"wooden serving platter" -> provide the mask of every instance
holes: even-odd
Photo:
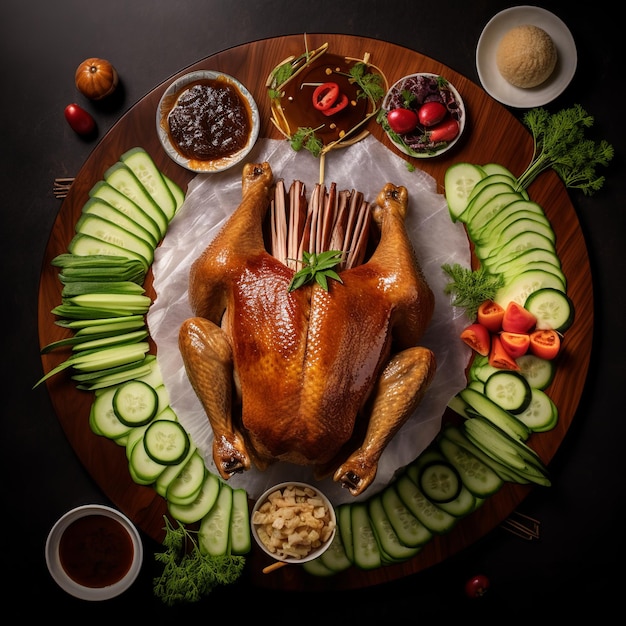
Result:
[[[210,56],[163,82],[128,111],[110,130],[85,162],[59,212],[46,249],[39,290],[39,334],[42,347],[69,334],[55,323],[51,310],[61,302],[61,286],[51,260],[66,250],[89,190],[124,151],[139,145],[150,153],[163,171],[185,189],[193,175],[170,160],[158,141],[155,119],[159,99],[169,84],[179,75],[202,68],[228,73],[243,83],[255,98],[261,115],[261,137],[282,138],[271,122],[266,80],[273,68],[292,55],[299,56],[305,49],[304,34],[251,42]],[[445,170],[454,163],[464,161],[479,164],[496,161],[519,175],[532,156],[532,138],[525,127],[478,86],[450,68],[415,51],[378,40],[353,36],[315,34],[306,36],[309,51],[327,42],[331,53],[356,58],[369,54],[369,61],[384,73],[390,85],[407,74],[429,72],[445,76],[463,96],[468,118],[464,134],[453,150],[437,158],[413,160],[413,164],[433,176],[442,194]],[[529,190],[531,198],[543,207],[556,232],[558,253],[568,282],[568,292],[575,306],[576,320],[567,332],[555,379],[548,391],[560,411],[559,424],[551,432],[532,436],[529,442],[547,464],[554,456],[574,417],[586,379],[591,351],[593,318],[593,293],[587,249],[577,216],[564,186],[553,171],[542,174]],[[94,394],[78,391],[66,371],[46,381],[54,409],[77,456],[108,498],[146,533],[157,541],[162,541],[166,502],[150,487],[136,485],[130,477],[124,449],[113,442],[93,434],[87,421]],[[530,487],[507,484],[474,513],[460,521],[450,533],[432,539],[416,557],[403,563],[363,572],[354,567],[329,579],[314,579],[297,567],[285,567],[268,575],[260,573],[268,561],[254,549],[249,558],[250,579],[255,586],[286,589],[346,589],[364,587],[400,578],[433,566],[484,536],[508,517],[528,493]],[[45,373],[64,359],[66,355],[54,352],[41,357]],[[373,119],[367,129],[391,150],[396,150]],[[154,295],[149,274],[147,281],[148,293]],[[451,412],[443,421],[455,419]]]

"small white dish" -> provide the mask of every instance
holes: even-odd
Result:
[[[476,53],[476,67],[482,86],[488,94],[503,104],[518,108],[531,108],[547,104],[560,95],[570,83],[575,73],[577,65],[577,51],[573,36],[563,21],[551,12],[536,6],[515,6],[500,12],[489,21],[483,30],[478,42]],[[518,88],[506,81],[499,72],[496,62],[496,52],[501,39],[510,29],[523,24],[530,24],[543,29],[552,38],[557,50],[557,65],[552,75],[542,84],[533,88]]]
[[[143,559],[143,546],[138,530],[127,517],[114,508],[102,505],[84,505],[68,511],[53,526],[47,538],[45,549],[46,564],[53,579],[64,591],[77,598],[90,601],[108,600],[121,594],[131,586],[139,574]]]
[[[406,143],[397,140],[396,136],[386,131],[386,133],[391,142],[403,153],[416,158],[430,158],[438,156],[450,150],[458,141],[462,135],[465,127],[466,119],[466,113],[463,100],[459,93],[456,89],[445,77],[430,73],[415,73],[403,77],[395,82],[388,91],[382,103],[381,108],[387,113],[392,107],[391,102],[393,98],[397,98],[413,80],[421,77],[433,82],[439,79],[443,79],[446,83],[447,97],[451,96],[452,100],[456,105],[457,110],[455,114],[459,124],[458,134],[452,140],[448,142],[440,148],[419,150],[411,149]],[[418,125],[418,130],[424,131],[431,130]],[[418,105],[422,104],[418,97]]]
[[[328,549],[335,535],[337,522],[335,509],[329,499],[318,489],[309,484],[295,481],[289,481],[275,485],[263,493],[257,500],[251,512],[251,532],[259,547],[268,555],[277,561],[284,563],[298,564],[313,560],[317,558]],[[274,550],[270,549],[263,540],[264,533],[262,528],[266,525],[254,523],[259,509],[267,502],[269,495],[292,488],[296,488],[314,493],[316,499],[321,500],[328,514],[325,525],[329,533],[319,546],[311,548],[308,553],[300,556],[286,556],[280,547]],[[287,530],[285,526],[284,531],[285,546],[287,544]],[[321,529],[313,529],[319,531]]]
[[[232,76],[220,72],[208,70],[199,70],[184,75],[170,84],[160,99],[156,112],[156,123],[157,133],[162,146],[170,158],[183,167],[197,173],[213,173],[222,171],[232,167],[243,160],[253,148],[260,132],[260,118],[258,108],[251,94],[244,85]],[[177,102],[179,97],[187,88],[204,81],[222,81],[233,88],[248,109],[249,119],[249,132],[246,144],[235,152],[209,160],[193,159],[186,156],[173,144],[168,128],[168,115]]]

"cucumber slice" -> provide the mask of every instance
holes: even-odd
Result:
[[[526,441],[530,435],[529,429],[510,412],[502,408],[493,400],[484,394],[470,388],[466,388],[458,392],[462,399],[479,414],[505,432],[514,439],[521,441]],[[529,393],[528,401],[531,399]],[[487,381],[491,380],[491,375]]]
[[[148,455],[142,442],[144,432],[141,438],[134,442],[130,451],[129,466],[129,470],[134,480],[140,484],[147,485],[152,485],[156,481],[158,477],[164,470],[166,466],[155,461]]]
[[[188,504],[194,500],[199,492],[205,479],[206,469],[204,460],[199,451],[197,449],[185,464],[174,480],[167,486],[166,497],[167,500],[176,504]]]
[[[68,250],[73,254],[80,256],[105,255],[115,255],[126,259],[140,261],[145,271],[149,269],[150,265],[143,256],[127,248],[121,247],[109,241],[83,233],[77,233],[72,239],[68,245]]]
[[[97,433],[110,439],[115,439],[127,435],[133,427],[121,422],[113,410],[113,398],[117,390],[114,386],[97,395],[92,405],[91,422],[93,426],[97,429]]]
[[[233,489],[227,483],[222,483],[216,503],[210,511],[201,521],[198,535],[200,551],[211,556],[222,556],[229,553],[230,535],[230,525],[232,513],[233,501]]]
[[[479,166],[469,163],[457,163],[447,168],[444,178],[444,183],[445,195],[452,221],[456,222],[467,207],[468,199],[472,189],[478,181],[485,177],[485,174]]]
[[[531,354],[527,354],[515,360],[520,368],[520,372],[528,381],[531,387],[536,389],[545,390],[551,383],[556,372],[556,368],[553,362],[536,356]]]
[[[237,488],[233,490],[233,504],[230,527],[230,537],[231,553],[237,555],[244,555],[250,552],[251,546],[250,516],[248,498],[246,490],[242,488]]]
[[[338,531],[334,533],[333,538],[327,549],[318,558],[322,564],[332,572],[335,573],[346,570],[352,565],[352,561],[349,559],[343,544],[341,533]]]
[[[512,257],[498,261],[495,257],[491,261],[489,267],[489,271],[494,274],[501,273],[505,273],[514,268],[519,274],[527,265],[538,262],[550,263],[560,271],[561,269],[561,263],[559,258],[554,249],[534,248],[530,248],[519,253]]]
[[[397,479],[396,483],[398,494],[404,503],[414,516],[430,531],[437,534],[443,534],[449,532],[455,525],[457,518],[444,511],[438,507],[426,497],[420,489],[406,473]]]
[[[115,414],[122,423],[128,426],[140,426],[148,423],[154,418],[157,413],[158,403],[158,396],[155,390],[149,385],[141,381],[133,380],[123,384],[117,388],[113,397],[112,402],[113,409]]]
[[[199,521],[206,515],[207,515],[217,500],[220,489],[220,482],[217,475],[207,472],[204,481],[196,498],[189,504],[178,504],[168,500],[168,511],[173,518],[183,524],[192,524]]]
[[[454,466],[446,461],[431,461],[420,468],[419,475],[419,486],[421,490],[427,498],[436,504],[447,503],[457,498],[461,490],[462,483],[458,474]]]
[[[143,443],[147,454],[155,461],[163,465],[175,465],[181,461],[186,456],[190,446],[190,440],[189,436],[182,425],[177,421],[154,419],[149,425],[143,437]],[[157,400],[157,408],[158,406],[158,394],[155,393]]]
[[[382,491],[381,500],[388,518],[393,528],[401,542],[408,547],[420,547],[424,545],[432,538],[432,534],[411,512],[406,506],[398,494],[395,485],[391,484]]]
[[[533,216],[525,218],[519,218],[510,223],[501,231],[493,234],[485,244],[476,247],[475,253],[478,258],[484,258],[498,254],[498,250],[518,235],[533,232],[542,235],[554,245],[556,240],[554,232],[550,224],[543,220]]]
[[[553,329],[560,333],[562,333],[569,329],[574,320],[574,306],[570,298],[562,291],[552,288],[545,288],[537,290],[529,295],[523,306],[532,313],[537,319],[536,327],[539,329]]]
[[[196,447],[192,442],[185,458],[176,465],[171,465],[165,468],[164,472],[160,475],[155,484],[155,489],[160,496],[167,499],[167,490],[171,483],[175,480],[191,457],[196,451]],[[160,416],[161,420],[165,416]],[[147,425],[143,428],[147,428]]]
[[[409,547],[403,544],[393,528],[382,504],[380,495],[376,494],[367,500],[368,512],[372,527],[379,544],[380,548],[389,559],[393,562],[398,562],[407,560],[413,557],[420,551],[421,547]]]
[[[547,226],[551,226],[550,222],[546,216],[541,206],[534,202],[518,199],[505,206],[498,212],[476,232],[476,241],[483,243],[497,238],[500,232],[514,221],[521,218],[534,219],[542,223]]]
[[[492,240],[496,237],[490,224],[501,212],[506,210],[508,206],[517,202],[523,199],[521,195],[511,190],[510,192],[500,193],[489,200],[476,210],[471,218],[466,224],[468,232],[472,240],[475,244],[480,243],[484,244],[488,241]]]
[[[486,173],[486,176],[477,182],[468,196],[468,202],[471,202],[478,193],[487,186],[496,183],[504,183],[510,187],[511,191],[515,191],[516,181],[509,175],[501,173]]]
[[[341,535],[342,544],[347,556],[351,563],[354,563],[354,555],[353,538],[351,518],[351,504],[344,503],[339,506],[336,511],[337,523],[338,530]]]
[[[163,178],[174,198],[176,205],[176,211],[178,211],[184,202],[185,198],[185,193],[181,187],[161,172]]]
[[[368,512],[367,505],[363,502],[357,502],[350,505],[352,537],[353,537],[354,564],[361,569],[368,570],[376,568],[381,566],[381,555],[371,521]]]
[[[528,408],[522,413],[518,415],[518,418],[527,425],[530,430],[534,432],[546,432],[553,429],[558,424],[558,408],[549,396],[543,391],[539,389],[533,388],[531,401]]]
[[[168,223],[167,217],[161,208],[135,175],[131,169],[122,161],[118,161],[105,171],[104,176],[105,181],[136,204],[148,215],[156,222],[159,232],[159,239],[163,237],[167,231]]]
[[[142,257],[148,265],[152,264],[154,257],[154,247],[128,230],[95,214],[82,214],[76,224],[76,233],[86,235],[125,250],[128,250]]]
[[[566,277],[562,270],[550,262],[542,261],[534,261],[522,266],[520,263],[512,263],[510,268],[501,272],[505,284],[513,282],[522,272],[539,270],[554,274],[560,281],[562,285],[566,286],[567,284]]]
[[[177,203],[170,189],[153,160],[146,150],[140,147],[135,147],[122,154],[120,160],[130,169],[165,215],[169,223],[176,211]]]
[[[518,372],[511,370],[503,370],[492,373],[484,384],[484,395],[503,409],[516,415],[525,411],[531,402],[532,391],[530,385],[525,377]]]
[[[445,458],[455,466],[465,487],[477,498],[486,498],[499,491],[503,484],[501,477],[491,468],[470,452],[453,441],[446,433],[448,429],[445,429],[438,441],[438,445]]]
[[[505,309],[512,300],[523,306],[529,295],[540,289],[548,288],[552,288],[565,293],[566,288],[560,278],[553,273],[540,270],[531,270],[520,273],[512,282],[497,290],[494,301]]]
[[[322,561],[321,557],[302,563],[302,567],[304,571],[313,576],[318,577],[327,577],[334,576],[336,572],[325,565]]]
[[[121,211],[109,204],[101,198],[91,197],[83,206],[81,219],[86,215],[96,215],[125,229],[143,240],[154,249],[157,245],[159,240],[148,230],[126,212]]]
[[[468,203],[466,208],[461,214],[458,219],[465,224],[471,224],[475,214],[486,204],[496,196],[502,194],[506,194],[515,193],[508,183],[494,183],[483,188],[470,199],[468,197]],[[521,199],[521,195],[516,195],[516,199]]]
[[[162,237],[160,228],[156,221],[137,204],[117,189],[113,187],[105,181],[101,180],[96,183],[89,193],[90,197],[98,198],[106,202],[135,221],[143,228],[150,233],[152,239],[158,243]]]

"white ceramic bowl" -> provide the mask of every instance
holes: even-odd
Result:
[[[97,601],[110,599],[121,594],[132,585],[140,571],[143,558],[143,546],[137,529],[127,517],[115,509],[102,505],[84,505],[71,510],[62,516],[53,526],[46,541],[45,556],[48,569],[55,582],[66,592],[82,600]],[[102,566],[103,554],[106,558],[106,565]]]
[[[399,150],[408,155],[417,158],[430,158],[438,156],[450,150],[458,141],[462,135],[465,127],[466,119],[466,113],[463,100],[456,88],[446,79],[435,74],[429,73],[415,73],[403,77],[397,81],[391,86],[386,95],[381,106],[382,110],[389,111],[392,107],[392,99],[398,97],[405,88],[408,82],[414,79],[424,78],[433,81],[442,78],[447,84],[446,88],[451,96],[456,105],[458,112],[459,131],[455,138],[441,148],[418,150],[412,150],[406,143],[396,140],[396,137],[387,132],[388,137]]]
[[[161,98],[156,111],[156,125],[158,137],[166,153],[177,163],[188,170],[199,173],[212,173],[226,170],[240,162],[247,156],[254,146],[258,137],[260,129],[260,118],[257,105],[252,96],[245,86],[232,76],[220,72],[208,70],[199,70],[184,75],[170,84]],[[247,107],[250,119],[250,130],[246,144],[234,153],[210,160],[203,160],[191,159],[183,154],[172,142],[168,128],[168,115],[182,93],[191,85],[200,81],[216,81],[223,81],[233,87]]]
[[[262,550],[271,557],[277,561],[294,564],[301,563],[315,559],[328,549],[335,535],[337,522],[334,507],[328,498],[318,489],[311,485],[306,483],[292,481],[288,481],[275,485],[263,493],[257,500],[251,512],[251,531],[254,538]],[[259,525],[254,523],[256,513],[272,493],[292,487],[311,490],[323,503],[328,512],[328,526],[331,532],[326,539],[320,546],[312,549],[305,555],[299,557],[293,556],[287,556],[271,550],[261,539]]]
[[[515,6],[497,13],[486,25],[479,39],[476,52],[476,67],[482,85],[487,93],[503,104],[519,108],[529,108],[546,105],[560,95],[570,83],[575,73],[577,65],[577,52],[575,42],[571,33],[563,21],[551,12],[537,6]],[[557,49],[557,65],[552,75],[543,83],[536,87],[527,89],[516,87],[507,82],[499,72],[496,62],[496,52],[501,39],[510,29],[523,24],[531,24],[543,29],[550,35]]]

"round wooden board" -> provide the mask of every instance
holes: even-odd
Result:
[[[162,83],[128,111],[105,136],[85,162],[59,212],[45,252],[39,291],[39,334],[42,347],[69,334],[55,323],[51,310],[61,302],[61,286],[50,260],[66,251],[89,191],[123,152],[137,145],[147,149],[164,173],[185,188],[193,175],[169,159],[158,141],[155,119],[159,98],[173,79],[191,70],[204,69],[222,71],[239,79],[254,96],[261,116],[261,137],[282,138],[271,123],[266,81],[272,69],[288,57],[301,55],[305,49],[305,35],[296,35],[253,42],[220,52],[187,68]],[[401,77],[416,72],[430,72],[444,75],[464,98],[468,119],[464,135],[453,150],[437,158],[413,160],[414,165],[433,175],[442,194],[445,170],[454,163],[464,161],[479,164],[497,162],[519,175],[532,156],[532,141],[528,130],[505,109],[471,81],[438,62],[412,50],[374,39],[341,35],[308,34],[306,38],[309,51],[327,42],[331,53],[357,58],[370,54],[369,61],[384,73],[390,85]],[[560,421],[552,432],[532,436],[529,442],[547,464],[554,456],[574,417],[586,379],[591,351],[593,319],[593,293],[588,255],[580,225],[564,185],[553,171],[542,174],[529,190],[531,198],[543,207],[557,235],[557,248],[568,283],[568,292],[575,306],[576,320],[566,335],[555,378],[548,392],[559,409]],[[94,394],[78,391],[66,370],[46,381],[54,408],[70,443],[84,466],[110,500],[152,538],[162,541],[166,503],[151,487],[137,486],[130,478],[124,448],[92,433],[87,422]],[[509,516],[529,492],[530,487],[507,484],[474,513],[460,521],[450,533],[431,540],[416,557],[403,563],[363,572],[354,567],[331,578],[311,578],[300,567],[284,567],[267,576],[260,571],[269,561],[255,549],[249,556],[250,579],[255,586],[299,590],[359,588],[397,579],[433,566],[484,536]],[[54,353],[42,356],[45,373],[64,359],[66,355]],[[395,150],[378,125],[371,120],[368,129],[391,150]],[[444,421],[456,419],[452,413],[444,415]],[[154,295],[148,275],[148,293]]]

